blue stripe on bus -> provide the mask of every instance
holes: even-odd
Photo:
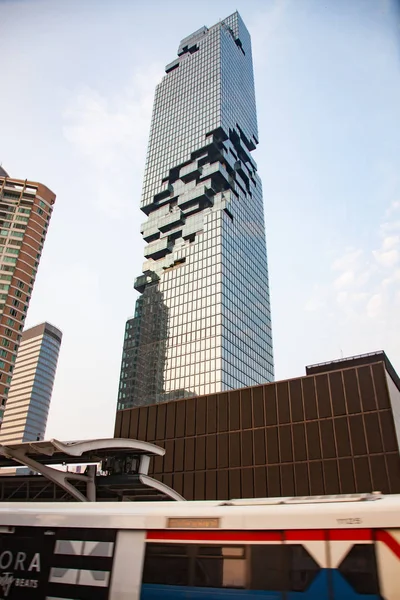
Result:
[[[248,600],[252,599],[267,600],[281,600],[282,596],[281,592],[256,590],[243,590],[228,588],[207,588],[163,585],[143,584],[142,587],[141,600],[199,600],[205,598],[208,600],[220,600],[228,598],[234,598],[238,600]]]
[[[357,594],[336,569],[322,569],[307,590],[303,592],[287,592],[256,590],[246,590],[227,588],[215,588],[176,586],[152,584],[142,584],[141,600],[223,600],[227,598],[238,600],[360,600],[382,600],[381,596],[374,594]],[[333,594],[329,591],[333,586]]]
[[[347,600],[361,599],[366,600],[382,600],[382,596],[374,594],[361,594],[355,593],[353,589],[350,585],[342,576],[338,570],[332,568],[331,572],[333,592],[334,599]]]
[[[286,592],[285,596],[285,600],[317,600],[321,599],[323,600],[327,599],[332,600],[328,593],[329,585],[329,569],[321,569],[318,574],[314,579],[312,583],[308,589],[303,592],[294,592],[290,591]]]

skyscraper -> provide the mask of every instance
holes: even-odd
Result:
[[[119,389],[118,408],[154,403],[194,394],[205,394],[271,381],[273,377],[273,362],[267,261],[261,181],[252,154],[258,142],[257,123],[250,35],[237,12],[210,28],[203,27],[180,42],[177,58],[166,67],[166,74],[156,89],[141,203],[141,208],[148,218],[140,229],[146,242],[143,274],[136,279],[135,288],[141,295],[136,303],[135,316],[126,323]]]
[[[3,170],[0,176],[0,427],[2,420],[18,348],[43,246],[55,199],[55,194],[42,184],[8,177]]]
[[[9,392],[8,399],[0,435],[0,444],[14,443],[43,440],[45,432],[62,336],[61,331],[47,323],[42,323],[23,332]]]

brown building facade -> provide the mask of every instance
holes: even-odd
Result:
[[[149,406],[117,411],[115,437],[127,437],[152,442],[166,449],[165,457],[156,457],[148,473],[170,486],[189,500],[351,493],[378,490],[384,493],[400,493],[400,460],[398,439],[400,434],[400,380],[384,353],[379,352],[307,368],[307,376],[258,386]]]
[[[56,195],[42,184],[8,177],[3,169],[0,175],[0,427],[3,415],[18,349],[42,251]]]

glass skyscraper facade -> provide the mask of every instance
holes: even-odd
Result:
[[[9,395],[0,436],[0,444],[7,444],[43,440],[44,438],[55,376],[62,337],[62,333],[59,329],[48,323],[42,323],[23,332],[18,352],[10,388]]]
[[[166,74],[156,89],[141,203],[141,208],[148,218],[140,229],[146,242],[143,274],[136,279],[135,288],[141,294],[136,303],[135,315],[126,325],[118,399],[118,409],[161,402],[183,396],[206,394],[273,381],[273,361],[267,260],[261,180],[251,153],[258,143],[257,120],[250,35],[237,12],[210,28],[203,27],[182,41],[178,50],[178,57],[166,67]]]
[[[0,167],[0,429],[14,371],[15,362],[42,252],[56,197],[54,193],[41,183],[11,178],[4,169]]]

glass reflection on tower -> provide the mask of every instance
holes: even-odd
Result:
[[[140,229],[146,243],[143,274],[136,279],[135,287],[141,295],[137,301],[135,316],[127,322],[120,378],[118,409],[159,402],[190,395],[200,395],[267,382],[274,378],[267,260],[261,180],[251,154],[258,142],[257,121],[250,36],[238,12],[209,28],[203,27],[182,41],[178,50],[178,57],[166,67],[166,74],[156,89],[141,203],[141,208],[148,218]]]

